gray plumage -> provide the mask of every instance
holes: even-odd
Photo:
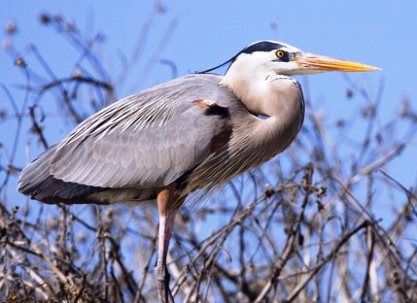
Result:
[[[248,144],[252,140],[251,133],[256,123],[262,121],[252,115],[230,89],[220,83],[223,77],[209,74],[198,74],[184,77],[159,85],[121,100],[103,109],[84,121],[59,144],[54,146],[25,168],[21,175],[18,189],[23,193],[46,202],[56,202],[60,200],[77,203],[95,202],[102,203],[131,200],[147,200],[155,198],[158,189],[182,178],[185,185],[183,196],[198,188],[211,187],[227,181],[237,174],[268,159],[285,147],[293,139],[289,137],[287,144],[278,141],[266,151],[261,145],[258,150],[251,150],[255,147]],[[304,104],[299,103],[300,113],[292,133],[293,137],[301,124]],[[216,137],[223,142],[215,142]]]

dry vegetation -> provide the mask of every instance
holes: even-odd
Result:
[[[211,197],[201,205],[184,207],[177,219],[175,232],[168,257],[172,288],[177,302],[417,302],[416,191],[405,187],[389,174],[389,165],[407,149],[417,129],[417,115],[405,99],[400,110],[387,119],[380,118],[383,83],[375,97],[365,87],[346,78],[346,99],[336,102],[350,102],[357,112],[344,120],[332,121],[319,116],[306,90],[307,114],[303,130],[288,151],[256,171],[237,178],[218,194]],[[53,129],[69,129],[93,112],[114,101],[118,86],[124,79],[110,77],[99,55],[105,43],[100,34],[87,39],[75,24],[58,15],[43,14],[40,19],[45,31],[56,31],[57,39],[66,38],[70,51],[78,53],[72,73],[66,74],[52,68],[34,43],[23,54],[12,45],[17,26],[11,23],[7,28],[9,39],[5,44],[8,53],[22,74],[22,84],[18,87],[2,86],[1,117],[2,138],[0,154],[0,301],[13,302],[155,302],[156,294],[152,271],[156,260],[156,211],[153,206],[137,207],[122,205],[99,207],[91,205],[71,206],[48,206],[16,194],[16,179],[25,162],[21,152],[24,148],[32,156],[53,143]],[[126,61],[129,66],[135,64],[140,53],[137,49]],[[145,29],[141,30],[138,41],[145,41]],[[55,105],[58,109],[58,115],[49,114]],[[10,133],[7,137],[2,134],[6,126]]]

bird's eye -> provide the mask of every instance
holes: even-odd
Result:
[[[285,55],[285,51],[281,50],[277,50],[275,54],[276,54],[276,57],[280,58],[280,59],[284,57]]]

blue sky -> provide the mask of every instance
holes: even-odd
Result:
[[[75,20],[80,28],[92,33],[98,30],[106,34],[106,51],[102,58],[113,73],[120,73],[119,58],[121,54],[127,55],[132,52],[139,32],[145,23],[151,21],[148,43],[142,61],[147,62],[156,51],[159,58],[172,60],[177,64],[179,75],[208,68],[226,60],[246,45],[256,40],[273,39],[287,42],[307,51],[358,61],[382,67],[382,72],[367,74],[350,74],[353,80],[368,85],[371,94],[376,94],[380,80],[386,81],[382,106],[382,117],[388,117],[399,108],[401,100],[406,97],[415,105],[416,96],[417,41],[415,37],[417,2],[412,0],[399,2],[387,1],[267,1],[169,1],[162,3],[168,8],[164,15],[155,14],[155,1],[11,1],[3,1],[0,16],[0,26],[11,20],[16,21],[20,31],[14,39],[15,46],[23,51],[30,42],[36,42],[44,56],[48,59],[52,67],[62,75],[70,75],[72,66],[71,53],[67,53],[68,46],[51,30],[47,30],[38,23],[38,16],[40,12],[61,13],[67,18]],[[328,117],[348,116],[351,106],[348,102],[337,102],[345,96],[346,81],[340,73],[308,76],[309,89],[312,99]],[[156,64],[145,72],[143,65],[134,70],[129,84],[117,91],[118,98],[137,91],[155,83],[165,81],[171,77],[166,66]],[[390,173],[407,186],[414,186],[416,178],[415,164],[416,142],[412,142],[405,154],[390,167]],[[23,78],[8,55],[2,50],[0,54],[0,84],[10,85],[23,82]],[[9,135],[2,126],[1,137]],[[23,166],[23,146],[19,155]],[[170,39],[165,40],[164,36],[171,31]],[[57,141],[68,131],[63,129],[61,137],[57,136]],[[5,101],[1,92],[1,107]],[[306,79],[300,78],[301,84]]]

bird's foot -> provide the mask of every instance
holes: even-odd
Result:
[[[157,281],[157,287],[159,302],[162,303],[174,303],[174,300],[171,291],[169,287],[170,275],[166,267],[164,266],[156,266],[155,269],[155,276]]]

